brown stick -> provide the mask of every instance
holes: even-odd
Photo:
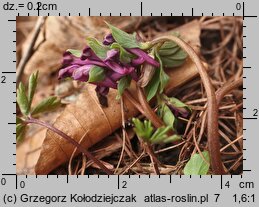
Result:
[[[142,90],[142,89],[137,86],[137,90],[139,102],[135,100],[135,99],[127,89],[124,91],[123,95],[139,110],[146,118],[150,120],[155,127],[158,128],[164,125],[162,120],[158,117],[149,105],[146,100],[146,98]]]
[[[156,114],[152,109],[148,103],[145,95],[144,94],[143,89],[138,86],[137,87],[137,93],[140,104],[142,107],[145,113],[145,116],[151,121],[153,125],[157,128],[164,126],[164,124],[163,122]]]
[[[160,175],[160,172],[158,166],[158,162],[156,161],[158,161],[155,154],[154,153],[152,148],[150,144],[148,143],[146,143],[146,145],[147,151],[149,155],[155,171],[156,175]]]
[[[211,159],[211,163],[212,169],[215,174],[225,174],[225,169],[224,171],[223,165],[220,154],[220,147],[218,127],[218,107],[216,98],[215,91],[212,85],[209,77],[201,61],[198,56],[192,48],[185,42],[179,38],[174,36],[164,36],[155,39],[151,41],[151,45],[155,45],[162,42],[168,41],[172,41],[176,43],[184,50],[185,50],[191,59],[195,64],[199,73],[205,89],[207,95],[208,109],[208,123],[207,127],[208,135],[208,142],[210,155]]]
[[[72,144],[79,150],[84,154],[90,159],[94,162],[105,172],[109,175],[110,175],[114,174],[96,158],[87,150],[80,145],[80,144],[63,132],[49,124],[33,118],[28,118],[30,119],[25,120],[25,123],[30,123],[39,125],[47,128],[55,133],[59,135],[66,140]]]
[[[24,69],[26,65],[26,64],[30,58],[31,54],[32,54],[33,48],[40,32],[41,28],[45,22],[45,21],[47,17],[45,16],[40,16],[37,21],[35,27],[34,31],[32,35],[32,39],[20,61],[18,66],[17,69],[16,81],[17,83],[16,85],[18,86],[22,76]]]
[[[218,105],[219,105],[220,101],[224,98],[224,96],[234,89],[242,85],[243,81],[243,78],[240,78],[234,81],[230,81],[232,82],[227,83],[224,85],[218,90],[217,89],[216,96],[216,97]]]
[[[138,111],[144,115],[145,113],[145,112],[137,100],[135,100],[135,99],[132,95],[128,89],[125,89],[124,93],[123,91],[123,96],[125,96],[134,106],[134,108],[135,106],[137,110],[138,108]]]

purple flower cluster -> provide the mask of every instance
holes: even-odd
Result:
[[[102,80],[95,82],[90,82],[96,85],[96,91],[100,94],[104,96],[108,94],[110,88],[117,88],[118,82],[121,78],[127,75],[136,81],[138,80],[137,69],[139,66],[145,62],[155,67],[159,67],[159,63],[150,56],[144,51],[138,48],[133,48],[129,49],[125,48],[125,50],[133,55],[133,57],[129,63],[122,63],[120,60],[120,51],[117,49],[110,49],[107,51],[106,58],[104,59],[99,58],[89,46],[86,46],[82,53],[80,57],[75,56],[69,52],[65,52],[63,58],[62,68],[59,72],[59,79],[70,77],[75,80],[87,82],[89,78],[89,72],[94,66],[98,66],[104,69],[105,76]],[[110,34],[105,37],[103,41],[103,45],[108,46],[115,42],[114,37]]]

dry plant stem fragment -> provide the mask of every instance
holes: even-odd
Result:
[[[153,123],[156,128],[162,127],[164,124],[162,120],[157,116],[148,103],[144,94],[143,89],[137,86],[137,92],[139,101],[145,112],[146,117]]]
[[[77,142],[73,139],[61,131],[57,129],[50,125],[46,124],[46,123],[36,119],[30,118],[27,121],[26,119],[26,123],[30,123],[39,125],[45,127],[54,132],[58,134],[69,142],[75,146],[84,154],[90,159],[94,161],[97,165],[109,175],[110,175],[114,174],[107,168],[97,159],[83,147]]]
[[[24,69],[27,63],[31,56],[32,51],[33,53],[33,48],[39,34],[41,30],[41,28],[44,24],[47,18],[46,16],[41,16],[40,18],[39,16],[37,22],[35,26],[35,30],[32,36],[33,38],[32,37],[31,43],[28,47],[25,54],[20,61],[20,62],[17,68],[17,74],[16,78],[17,86],[20,81],[23,74]]]
[[[220,152],[220,147],[218,127],[218,106],[216,98],[215,91],[212,85],[208,75],[201,61],[198,56],[195,52],[187,43],[180,39],[174,36],[164,36],[153,40],[151,43],[153,45],[163,42],[168,41],[173,41],[177,43],[180,47],[186,51],[192,60],[195,64],[200,75],[200,76],[205,88],[207,96],[208,104],[207,108],[208,112],[208,123],[207,127],[208,135],[208,139],[209,151],[211,159],[211,164],[214,175],[215,174],[221,175],[226,173],[225,172],[221,159]]]

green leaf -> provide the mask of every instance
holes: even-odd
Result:
[[[169,104],[173,106],[173,107],[180,108],[184,108],[190,112],[192,111],[190,107],[182,102],[178,99],[174,97],[168,97],[165,95],[163,95],[163,97],[167,102]]]
[[[132,79],[130,76],[125,76],[121,78],[118,83],[118,91],[119,95],[118,93],[119,96],[117,98],[121,97],[125,89],[129,87]]]
[[[208,173],[209,167],[210,159],[208,151],[204,151],[202,152],[203,158],[199,153],[192,155],[192,156],[184,168],[184,174],[187,175],[206,175]],[[206,159],[207,162],[205,162]],[[205,160],[204,159],[205,157]]]
[[[105,72],[103,68],[98,66],[93,66],[90,71],[89,73],[89,77],[88,81],[89,83],[93,82],[97,82],[102,81],[105,77]]]
[[[94,38],[89,37],[88,39],[87,37],[87,41],[86,39],[88,45],[94,52],[99,58],[104,59],[107,57],[107,52],[109,51],[109,47],[105,46],[96,39]]]
[[[26,125],[21,124],[17,124],[16,127],[16,140],[19,142],[23,140],[25,133],[26,129]]]
[[[158,52],[161,57],[164,56],[170,56],[174,54],[179,50],[181,49],[176,45],[175,47],[171,48],[166,48],[162,49],[160,48]]]
[[[164,44],[160,47],[158,52],[163,63],[163,66],[167,68],[179,67],[180,66],[184,63],[188,55],[187,54],[181,47],[174,42],[172,41],[166,41],[168,42],[164,42]],[[178,33],[173,33],[172,35],[179,37],[181,35]]]
[[[160,72],[159,69],[156,69],[154,74],[152,78],[149,82],[147,86],[145,88],[145,92],[147,99],[147,101],[150,101],[156,94],[158,90],[160,82],[160,78],[159,76]]]
[[[168,101],[173,105],[176,107],[180,107],[178,108],[184,107],[189,108],[191,110],[189,107],[190,106],[188,106],[182,102],[178,99],[174,97],[170,97],[169,99],[168,97]]]
[[[171,110],[170,109],[167,105],[163,103],[163,104],[160,105],[158,109],[158,114],[163,120],[163,122],[167,125],[165,126],[169,126],[174,127],[175,121],[175,117]]]
[[[159,86],[160,90],[160,91],[158,92],[163,93],[164,89],[168,83],[170,79],[170,77],[165,73],[163,69],[161,69],[160,72],[160,88]]]
[[[110,47],[111,49],[115,49],[119,50],[120,54],[120,61],[123,63],[130,63],[131,61],[135,56],[132,54],[126,51],[121,45],[117,43],[113,43]]]
[[[170,58],[173,60],[183,60],[184,61],[188,56],[186,52],[182,49],[179,50],[175,53],[172,55],[170,55]]]
[[[28,99],[26,95],[26,93],[25,86],[21,83],[20,82],[17,92],[17,102],[23,115],[27,116],[29,113],[29,104]]]
[[[167,132],[172,128],[169,126],[165,127],[161,127],[157,129],[150,139],[150,142],[154,144],[163,142],[167,137],[168,139]]]
[[[116,41],[118,43],[123,47],[126,48],[140,48],[141,46],[141,44],[139,43],[134,35],[130,34],[127,33],[108,23],[106,21],[106,23],[109,27],[111,31],[113,37]]]
[[[176,49],[178,50],[180,48],[177,43],[176,43],[173,41],[166,41],[166,43],[165,41],[161,47],[160,46],[159,53],[160,51],[161,50],[167,50]],[[178,32],[172,32],[171,35],[178,37],[180,37],[180,33]]]
[[[38,76],[39,72],[37,70],[37,72],[32,74],[29,78],[28,93],[28,105],[30,106],[28,106],[30,110],[31,105],[34,95],[37,85]]]
[[[171,136],[166,138],[166,139],[163,140],[164,143],[169,143],[177,141],[179,141],[183,138],[179,135],[175,134]]]
[[[156,50],[155,54],[160,64],[160,72],[159,77],[160,79],[159,92],[162,93],[166,85],[168,84],[170,77],[164,72],[163,63],[157,51],[158,50]]]
[[[136,118],[132,118],[132,120],[134,124],[134,130],[139,138],[144,139],[144,141],[148,141],[150,138],[152,134],[153,130],[153,128],[150,120],[144,120],[144,122],[142,122],[138,119]]]
[[[51,96],[53,97],[49,97],[45,99],[41,102],[33,109],[31,114],[34,115],[45,112],[53,110],[59,106],[60,106],[61,103],[59,102],[61,101],[56,98],[57,97]]]
[[[172,68],[181,66],[185,61],[186,60],[175,60],[170,58],[170,56],[162,56],[161,59],[165,68]]]
[[[16,124],[20,124],[24,122],[23,121],[20,117],[16,117]]]
[[[138,119],[137,118],[133,118],[132,120],[134,124],[134,130],[139,138],[143,139],[146,142],[148,142],[152,144],[165,143],[173,142],[179,140],[181,140],[181,138],[179,135],[175,135],[177,134],[168,137],[167,133],[171,128],[171,126],[163,127],[158,128],[153,134],[154,129],[153,128],[150,120],[144,120],[144,122],[142,122]]]
[[[82,54],[82,51],[73,49],[67,49],[67,52],[69,52],[74,56],[80,58]]]
[[[176,48],[180,48],[179,47],[175,42],[171,41],[167,41],[163,43],[163,44],[160,48],[160,50],[164,50]]]

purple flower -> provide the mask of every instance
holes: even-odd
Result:
[[[111,45],[114,41],[115,43],[115,41],[111,33],[109,34],[104,37],[103,44],[106,45]]]
[[[101,61],[101,59],[97,57],[97,56],[89,46],[86,46],[83,50],[82,54],[80,58],[82,60],[90,59],[92,60]]]
[[[116,89],[120,79],[127,75],[131,77],[133,80],[138,81],[137,67],[145,62],[155,67],[159,67],[159,63],[145,52],[138,48],[125,49],[130,53],[137,57],[133,59],[128,63],[124,63],[120,61],[120,51],[117,49],[109,49],[104,60],[99,58],[89,46],[88,46],[83,49],[82,54],[79,58],[75,56],[69,52],[64,52],[62,67],[59,72],[59,79],[70,77],[76,80],[80,81],[87,82],[89,78],[89,74],[91,70],[94,66],[98,66],[104,69],[104,73],[105,75],[103,79],[95,82],[90,83],[96,85],[96,91],[99,98],[103,100],[108,93],[110,88]],[[112,34],[108,34],[103,40],[103,44],[109,46],[115,41]]]
[[[102,67],[106,67],[106,66],[95,54],[89,47],[86,47],[83,51],[83,52],[80,58],[73,55],[69,52],[65,52],[63,56],[62,68],[59,72],[59,74],[58,78],[61,79],[68,77],[76,77],[75,81],[76,80],[82,80],[86,81],[89,79],[85,80],[83,77],[79,77],[79,74],[86,76],[86,73],[89,73],[91,67],[94,65]],[[75,73],[76,75],[73,74]]]
[[[155,67],[159,67],[160,65],[157,61],[145,52],[142,50],[138,48],[131,48],[126,50],[130,51],[129,52],[137,56],[137,58],[132,60],[132,64],[136,66],[145,63],[143,62],[147,62],[149,64],[154,66]]]
[[[74,70],[72,75],[71,76],[74,80],[83,81],[81,82],[88,81],[89,77],[89,73],[91,69],[94,66],[90,65],[84,65],[82,66],[81,66]]]
[[[122,75],[122,76],[127,75],[131,73],[135,70],[135,67],[129,66],[122,64],[119,60],[119,51],[114,49],[112,49],[107,52],[107,56],[104,62],[107,66],[109,68],[115,72]]]
[[[104,62],[118,60],[120,59],[118,57],[119,51],[115,49],[112,49],[108,51],[105,59]]]
[[[148,62],[147,63],[154,66],[155,67],[159,67],[160,64],[153,58],[145,52],[142,50],[138,48],[128,48],[127,51],[137,56],[137,58],[132,60],[132,64],[133,66],[137,66],[143,64],[144,62]],[[106,35],[103,41],[103,44],[106,45],[110,45],[114,42],[115,42],[114,38],[113,38],[112,34],[107,34],[109,35]],[[137,34],[137,36],[140,42],[140,38]],[[113,55],[116,55],[114,54],[116,53],[112,52]]]

